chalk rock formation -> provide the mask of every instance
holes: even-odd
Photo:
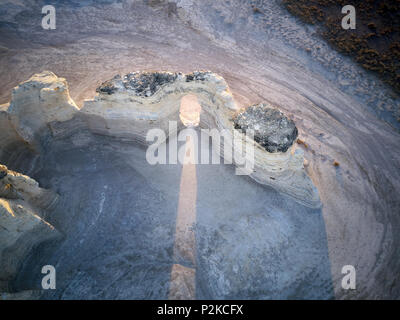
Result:
[[[20,144],[24,141],[17,132],[14,126],[11,122],[10,118],[12,118],[8,112],[9,104],[5,104],[0,106],[0,129],[1,127],[0,134],[0,158],[3,159],[3,155],[7,153],[11,153],[14,148],[16,144]]]
[[[100,94],[92,100],[86,100],[81,112],[87,116],[87,121],[91,130],[96,133],[105,134],[122,138],[134,139],[147,146],[146,135],[149,129],[157,128],[169,133],[170,135],[176,133],[169,126],[169,121],[177,121],[179,131],[183,126],[179,119],[179,113],[180,103],[183,96],[191,93],[196,95],[199,102],[206,114],[201,117],[200,126],[208,128],[223,127],[229,127],[229,118],[237,109],[232,96],[224,79],[216,74],[208,72],[197,72],[187,75],[180,73],[159,72],[153,73],[132,73],[123,77],[117,76],[101,85],[97,90]]]
[[[70,97],[66,80],[58,77],[53,73],[49,71],[45,71],[41,73],[33,75],[30,79],[13,89],[11,102],[8,111],[12,122],[20,136],[27,142],[33,142],[35,133],[52,121],[65,121],[72,118],[73,114],[78,108]]]
[[[0,164],[0,291],[8,291],[8,282],[14,278],[22,261],[31,249],[35,246],[44,241],[57,238],[61,235],[53,226],[48,223],[40,216],[56,202],[57,195],[51,191],[40,188],[36,181],[26,176],[7,169],[8,168]]]
[[[122,77],[118,75],[102,84],[97,90],[98,94],[93,100],[85,100],[83,107],[80,111],[69,96],[67,83],[64,78],[59,78],[49,71],[34,76],[14,89],[9,107],[3,106],[3,111],[0,110],[0,118],[10,130],[7,143],[14,139],[21,139],[31,144],[35,143],[41,129],[48,127],[54,136],[84,127],[94,133],[113,137],[123,140],[136,141],[144,146],[151,143],[145,140],[149,129],[160,129],[167,134],[165,138],[174,134],[185,126],[179,119],[180,99],[189,94],[196,95],[202,110],[199,127],[206,129],[215,129],[226,134],[222,142],[215,146],[215,150],[223,157],[229,157],[224,153],[225,147],[233,151],[233,163],[239,166],[238,158],[244,157],[247,163],[253,164],[243,172],[262,184],[268,185],[309,207],[320,207],[319,193],[303,169],[303,151],[292,144],[297,134],[297,130],[293,123],[285,118],[279,111],[267,112],[257,122],[261,130],[256,130],[255,141],[240,130],[234,128],[244,126],[244,114],[258,119],[257,108],[252,107],[247,113],[238,114],[240,111],[235,102],[227,84],[222,77],[209,71],[197,71],[190,74],[163,72],[133,72]],[[282,137],[269,137],[267,141],[262,140],[278,121]],[[241,152],[250,146],[254,146],[254,154]],[[170,126],[170,121],[176,121],[177,127]],[[282,140],[274,147],[274,139]],[[72,123],[67,121],[73,118]]]
[[[235,150],[242,150],[239,145],[255,144],[254,159],[252,154],[245,154],[246,162],[254,162],[253,170],[244,172],[260,183],[271,186],[279,191],[288,195],[305,205],[311,207],[321,207],[318,192],[304,170],[303,163],[303,151],[294,147],[293,142],[297,135],[297,129],[292,121],[288,120],[282,113],[275,109],[271,111],[263,105],[259,108],[252,106],[248,112],[241,113],[234,101],[227,84],[223,78],[209,71],[187,74],[162,72],[148,73],[135,72],[122,77],[118,75],[112,79],[103,83],[97,90],[99,94],[92,100],[86,100],[81,112],[85,114],[89,126],[92,131],[97,133],[135,140],[145,145],[149,143],[146,139],[146,135],[149,129],[158,128],[171,135],[176,133],[173,128],[169,127],[169,120],[178,122],[178,132],[183,126],[179,119],[180,100],[187,94],[195,94],[202,108],[200,123],[200,128],[224,130],[228,136],[219,146],[214,146],[219,154],[224,157],[223,151],[227,144],[234,152],[233,161],[236,165],[238,157]],[[245,117],[255,119],[259,128],[255,133],[255,141],[245,136],[244,132],[235,128],[256,129],[253,125],[245,124]],[[280,136],[269,135],[275,130]],[[274,126],[279,126],[280,130],[276,131]],[[275,144],[274,139],[280,140]]]

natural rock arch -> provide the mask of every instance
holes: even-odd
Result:
[[[138,72],[127,75],[123,78],[117,76],[110,80],[105,82],[97,89],[99,95],[92,100],[86,100],[81,111],[86,115],[89,126],[94,132],[126,138],[133,138],[146,146],[146,133],[149,129],[158,128],[170,134],[174,134],[168,126],[168,121],[176,121],[180,124],[177,128],[178,132],[183,126],[179,120],[179,114],[180,102],[183,96],[190,94],[196,95],[201,106],[202,112],[199,125],[201,128],[234,131],[234,124],[232,120],[239,111],[227,84],[222,77],[211,72],[207,71],[188,74],[162,72],[148,73],[142,73]],[[303,165],[303,151],[292,146],[287,152],[270,153],[256,143],[254,155],[254,171],[249,175],[261,184],[269,185],[281,192],[287,194],[308,207],[320,207],[319,193],[305,172]]]
[[[232,137],[232,145],[240,141],[246,144],[254,144],[254,169],[249,174],[253,179],[262,184],[271,186],[278,191],[288,195],[305,206],[317,208],[321,206],[317,190],[303,168],[303,151],[293,145],[285,152],[268,152],[263,147],[235,129],[233,119],[239,111],[227,84],[222,77],[209,71],[187,74],[163,72],[134,72],[122,77],[118,75],[102,84],[97,90],[98,94],[93,100],[85,100],[83,107],[79,110],[69,96],[68,86],[65,80],[48,71],[36,75],[13,90],[12,100],[9,106],[3,106],[1,120],[12,133],[0,133],[6,137],[2,143],[10,144],[13,136],[32,145],[39,144],[37,138],[43,128],[49,128],[53,137],[61,134],[66,135],[80,127],[84,127],[94,133],[131,141],[133,140],[147,146],[146,135],[149,130],[155,128],[162,130],[170,135],[174,133],[169,126],[169,121],[177,121],[176,132],[185,127],[179,119],[180,101],[185,95],[195,94],[202,109],[199,127],[209,129],[226,130]],[[223,144],[217,150],[222,155]],[[62,125],[72,119],[72,124]]]
[[[148,144],[145,140],[146,133],[149,129],[158,128],[168,133],[168,121],[177,121],[179,131],[184,125],[180,123],[179,114],[181,99],[188,94],[195,94],[202,109],[199,127],[205,128],[233,128],[228,118],[232,118],[238,109],[226,83],[223,78],[210,72],[196,72],[190,75],[166,73],[134,73],[136,82],[140,82],[141,76],[146,79],[151,78],[145,82],[149,90],[130,85],[132,78],[127,76],[123,79],[119,76],[105,82],[97,89],[99,95],[92,100],[86,100],[81,112],[87,115],[88,122],[91,129],[98,133],[135,139],[144,144]],[[167,81],[160,80],[162,74]],[[158,75],[152,78],[154,74]]]

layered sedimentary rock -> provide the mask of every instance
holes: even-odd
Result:
[[[133,73],[123,76],[116,76],[112,79],[103,83],[97,90],[99,94],[92,100],[86,100],[80,112],[86,116],[87,123],[93,132],[114,136],[126,139],[133,139],[145,145],[149,143],[146,139],[146,135],[149,129],[160,129],[171,135],[176,133],[169,126],[169,121],[176,121],[178,132],[183,126],[179,119],[180,100],[187,94],[195,94],[202,108],[200,123],[200,128],[213,129],[226,132],[228,138],[215,148],[223,158],[227,142],[234,153],[232,161],[236,164],[235,150],[245,149],[249,143],[255,146],[254,155],[244,154],[247,162],[253,162],[252,169],[245,172],[258,182],[272,187],[292,197],[304,205],[311,207],[320,207],[319,193],[303,169],[303,151],[294,147],[293,142],[297,135],[297,129],[292,122],[277,110],[263,115],[253,114],[253,118],[258,118],[258,125],[263,126],[264,130],[256,130],[254,137],[256,141],[245,136],[244,132],[234,129],[240,127],[239,122],[244,123],[244,118],[234,101],[227,84],[223,78],[211,72],[207,71],[189,74],[160,72],[152,73]],[[275,137],[269,134],[275,130],[275,134],[282,135],[280,145],[273,146]],[[257,108],[250,107],[254,111],[259,112]],[[269,143],[262,139],[270,139]]]
[[[0,134],[0,158],[3,158],[3,155],[7,153],[11,153],[14,148],[16,144],[20,144],[23,140],[19,135],[16,130],[10,119],[11,117],[8,112],[9,104],[5,104],[0,106],[0,129],[1,127]]]
[[[209,71],[201,72],[197,71],[190,74],[163,72],[133,72],[122,77],[118,75],[99,86],[97,90],[98,94],[93,100],[86,100],[82,109],[78,109],[70,97],[65,79],[59,78],[48,70],[32,77],[14,89],[10,106],[3,106],[0,119],[10,133],[2,143],[3,148],[10,144],[12,140],[22,140],[33,146],[38,144],[41,130],[48,127],[53,135],[64,134],[84,127],[94,133],[131,141],[136,141],[144,145],[150,145],[146,138],[149,129],[160,129],[167,133],[166,138],[174,134],[185,126],[179,119],[180,99],[189,94],[195,94],[202,109],[200,128],[215,129],[225,134],[223,141],[214,148],[223,158],[225,148],[233,150],[233,163],[238,165],[238,150],[247,150],[246,146],[254,147],[254,154],[239,152],[251,166],[245,172],[258,182],[270,186],[309,207],[320,207],[318,192],[305,172],[303,166],[303,153],[301,149],[296,149],[292,142],[297,135],[297,129],[292,122],[277,110],[256,114],[261,111],[253,106],[245,113],[241,113],[234,100],[227,84],[223,78]],[[255,141],[236,127],[255,129]],[[245,125],[245,114],[248,118],[258,119],[255,124]],[[176,121],[177,127],[170,126],[170,121]],[[283,139],[275,146],[274,139]],[[275,131],[276,136],[270,135]]]
[[[121,138],[134,139],[147,146],[146,136],[149,129],[157,128],[169,133],[170,135],[175,133],[169,127],[169,120],[178,122],[177,131],[184,126],[179,119],[179,111],[181,98],[188,94],[195,94],[205,113],[200,120],[200,126],[208,128],[220,127],[225,128],[229,127],[229,119],[237,109],[224,78],[210,72],[197,72],[187,75],[180,73],[158,72],[156,73],[132,73],[123,77],[117,76],[101,85],[97,90],[100,94],[92,100],[86,100],[81,111],[86,117],[90,129],[96,133],[105,134]]]
[[[51,191],[40,188],[37,182],[29,177],[7,169],[8,168],[0,164],[0,291],[8,291],[9,287],[9,283],[15,276],[22,261],[32,248],[44,241],[59,238],[60,234],[55,228],[44,220],[45,212],[53,206],[57,199],[57,195]]]
[[[13,89],[11,102],[8,108],[8,112],[11,122],[18,133],[26,142],[33,143],[35,138],[35,134],[52,121],[65,121],[71,119],[73,115],[78,109],[69,95],[68,87],[66,79],[57,77],[53,72],[45,71],[41,73],[33,75],[30,79],[22,83]]]

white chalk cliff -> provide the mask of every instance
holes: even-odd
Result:
[[[99,94],[92,100],[86,100],[82,109],[78,109],[69,95],[67,81],[48,71],[44,71],[13,89],[12,100],[8,108],[4,107],[3,114],[1,119],[9,129],[2,133],[5,137],[2,141],[3,147],[10,145],[11,139],[21,139],[35,147],[39,143],[41,131],[49,127],[53,135],[60,134],[60,124],[75,117],[82,119],[77,126],[86,126],[94,133],[126,140],[133,140],[145,145],[150,143],[146,141],[146,134],[150,129],[158,128],[171,135],[175,133],[170,130],[168,121],[178,121],[178,132],[183,126],[179,119],[180,98],[188,94],[195,94],[202,108],[200,127],[210,129],[227,130],[233,138],[225,141],[250,143],[255,145],[254,156],[254,169],[248,174],[260,184],[268,185],[308,207],[317,208],[321,206],[318,191],[304,170],[303,161],[303,151],[294,144],[285,152],[272,153],[267,151],[255,141],[250,140],[242,133],[234,129],[233,118],[239,112],[226,81],[220,76],[211,72],[196,72],[189,74],[160,72],[152,73],[133,73],[127,75],[125,80],[118,76],[104,83],[98,89]],[[143,87],[139,87],[132,77],[144,76],[148,83]],[[222,145],[215,147],[223,157]],[[73,130],[74,126],[66,126],[66,131]],[[233,145],[233,150],[239,150]]]
[[[61,234],[50,224],[43,219],[47,210],[54,205],[57,200],[57,195],[51,191],[39,187],[38,183],[29,177],[7,169],[8,168],[0,164],[0,292],[9,290],[9,283],[16,275],[22,261],[32,248],[44,241],[57,239]]]

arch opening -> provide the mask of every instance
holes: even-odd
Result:
[[[200,114],[202,109],[200,104],[199,103],[196,95],[192,94],[189,94],[182,97],[181,100],[180,108],[179,117],[184,126],[189,127],[195,127],[199,125],[200,121]]]

